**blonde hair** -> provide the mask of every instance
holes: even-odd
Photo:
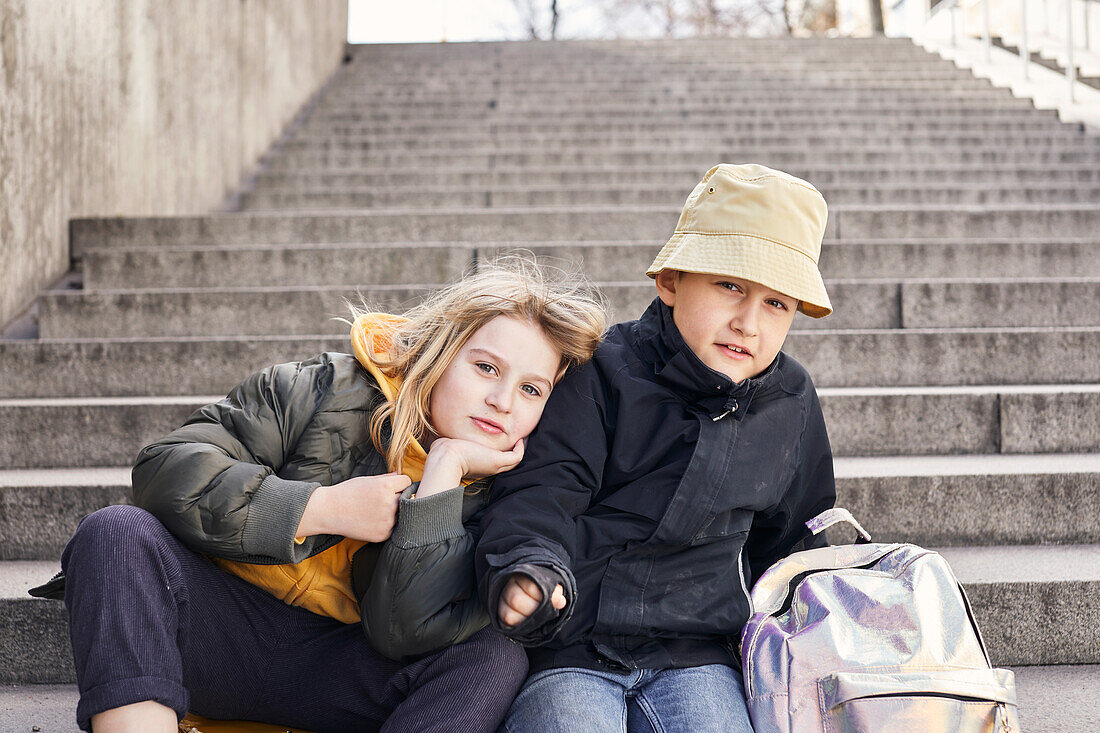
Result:
[[[401,460],[412,440],[422,440],[430,428],[429,400],[433,388],[469,338],[488,321],[502,315],[535,324],[561,356],[555,383],[572,367],[590,359],[606,328],[607,306],[602,296],[583,276],[538,262],[531,254],[505,256],[477,264],[476,271],[469,272],[456,282],[430,295],[420,304],[403,315],[409,320],[397,328],[388,354],[371,357],[384,374],[401,381],[396,398],[379,406],[370,417],[370,434],[375,445],[385,456],[390,470],[400,470]],[[351,306],[353,320],[369,310],[364,302],[362,309]],[[388,421],[390,429],[388,445],[383,432]]]

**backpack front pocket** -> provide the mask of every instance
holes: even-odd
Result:
[[[818,695],[826,733],[1020,733],[1013,674],[1007,669],[929,669],[920,671],[890,672],[843,672],[830,675],[818,681]]]

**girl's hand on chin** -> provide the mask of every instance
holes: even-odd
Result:
[[[514,468],[522,459],[524,451],[524,441],[520,440],[510,450],[501,451],[466,440],[439,437],[432,441],[426,462],[423,477],[417,492],[419,498],[457,487],[463,478],[477,478],[494,475]]]

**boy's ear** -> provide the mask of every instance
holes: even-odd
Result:
[[[678,277],[678,272],[670,269],[664,269],[656,274],[655,281],[660,299],[670,308],[674,307]]]

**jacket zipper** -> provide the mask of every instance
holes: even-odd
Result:
[[[739,550],[737,560],[738,574],[742,590],[747,600],[749,616],[751,618],[754,614],[754,605],[747,584],[744,571],[743,558],[744,544]]]

